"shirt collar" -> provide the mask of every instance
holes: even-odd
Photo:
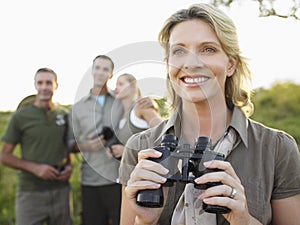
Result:
[[[88,101],[89,99],[94,98],[94,95],[92,93],[92,89],[90,89],[90,91],[88,95],[83,98],[84,101]],[[107,96],[115,97],[114,91],[109,88],[108,87],[107,91],[108,92],[104,95]]]
[[[235,129],[238,134],[246,147],[248,148],[248,134],[247,130],[248,124],[248,119],[239,107],[235,106],[233,110],[232,118],[231,122],[229,126],[230,126]]]

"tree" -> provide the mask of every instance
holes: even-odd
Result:
[[[275,16],[283,18],[294,18],[298,20],[300,20],[300,15],[299,11],[300,5],[300,0],[284,0],[286,6],[288,4],[288,8],[287,12],[283,13],[279,13],[278,10],[280,7],[278,3],[279,3],[279,1],[283,2],[283,0],[251,0],[258,2],[260,15],[262,17]],[[239,0],[210,0],[210,3],[216,6],[224,5],[225,6],[230,7],[231,4],[238,1]]]
[[[298,144],[298,148],[300,148],[300,89],[300,85],[288,81],[286,82],[276,82],[268,89],[260,88],[255,90],[254,95],[252,99],[254,104],[254,113],[252,116],[252,118],[269,126],[275,128],[286,131],[293,136]]]

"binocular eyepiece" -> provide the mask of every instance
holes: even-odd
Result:
[[[140,190],[137,194],[136,201],[138,205],[146,207],[155,208],[163,207],[164,201],[162,186],[167,187],[172,186],[174,182],[194,183],[194,188],[203,190],[223,183],[219,182],[209,182],[205,184],[197,184],[193,181],[197,178],[207,173],[221,171],[218,169],[209,169],[204,166],[203,163],[211,160],[224,160],[224,155],[211,150],[211,139],[207,137],[198,137],[194,145],[184,144],[178,147],[178,139],[176,136],[169,134],[165,134],[162,138],[160,145],[152,148],[162,153],[161,158],[151,158],[150,160],[157,162],[169,170],[169,172],[166,176],[167,180],[159,189],[152,189]],[[229,208],[223,206],[213,205],[208,205],[203,202],[203,210],[210,213],[222,214],[230,212]],[[178,169],[178,163],[180,159],[181,170]]]

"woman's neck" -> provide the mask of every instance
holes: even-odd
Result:
[[[134,102],[135,101],[131,98],[126,98],[122,99],[123,110],[124,110],[123,118],[127,117],[127,114],[128,116],[130,110],[131,110],[132,105]]]
[[[182,123],[182,130],[188,142],[193,143],[197,137],[202,136],[211,137],[213,144],[223,135],[227,128],[227,127],[231,120],[232,113],[227,107],[225,101],[217,104],[215,104],[212,102],[191,103],[189,102],[183,101],[182,110],[182,116],[183,114]]]

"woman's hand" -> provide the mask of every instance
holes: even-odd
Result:
[[[194,180],[198,184],[204,184],[208,182],[222,182],[223,185],[216,186],[206,189],[204,193],[198,197],[203,200],[203,202],[210,205],[214,205],[225,206],[232,210],[231,212],[222,215],[229,221],[230,225],[246,225],[253,221],[259,222],[250,216],[248,209],[247,204],[244,188],[230,163],[228,162],[217,160],[212,160],[214,161],[204,162],[205,167],[210,169],[217,168],[223,171],[208,173]]]
[[[156,150],[150,149],[139,151],[138,158],[138,163],[132,173],[125,189],[126,196],[132,208],[135,212],[136,216],[136,224],[145,224],[143,225],[152,224],[156,224],[159,218],[163,208],[148,208],[137,205],[136,198],[138,191],[148,189],[158,189],[162,184],[166,182],[166,178],[162,176],[168,173],[168,170],[158,163],[149,160],[149,158],[159,158],[162,154]]]

